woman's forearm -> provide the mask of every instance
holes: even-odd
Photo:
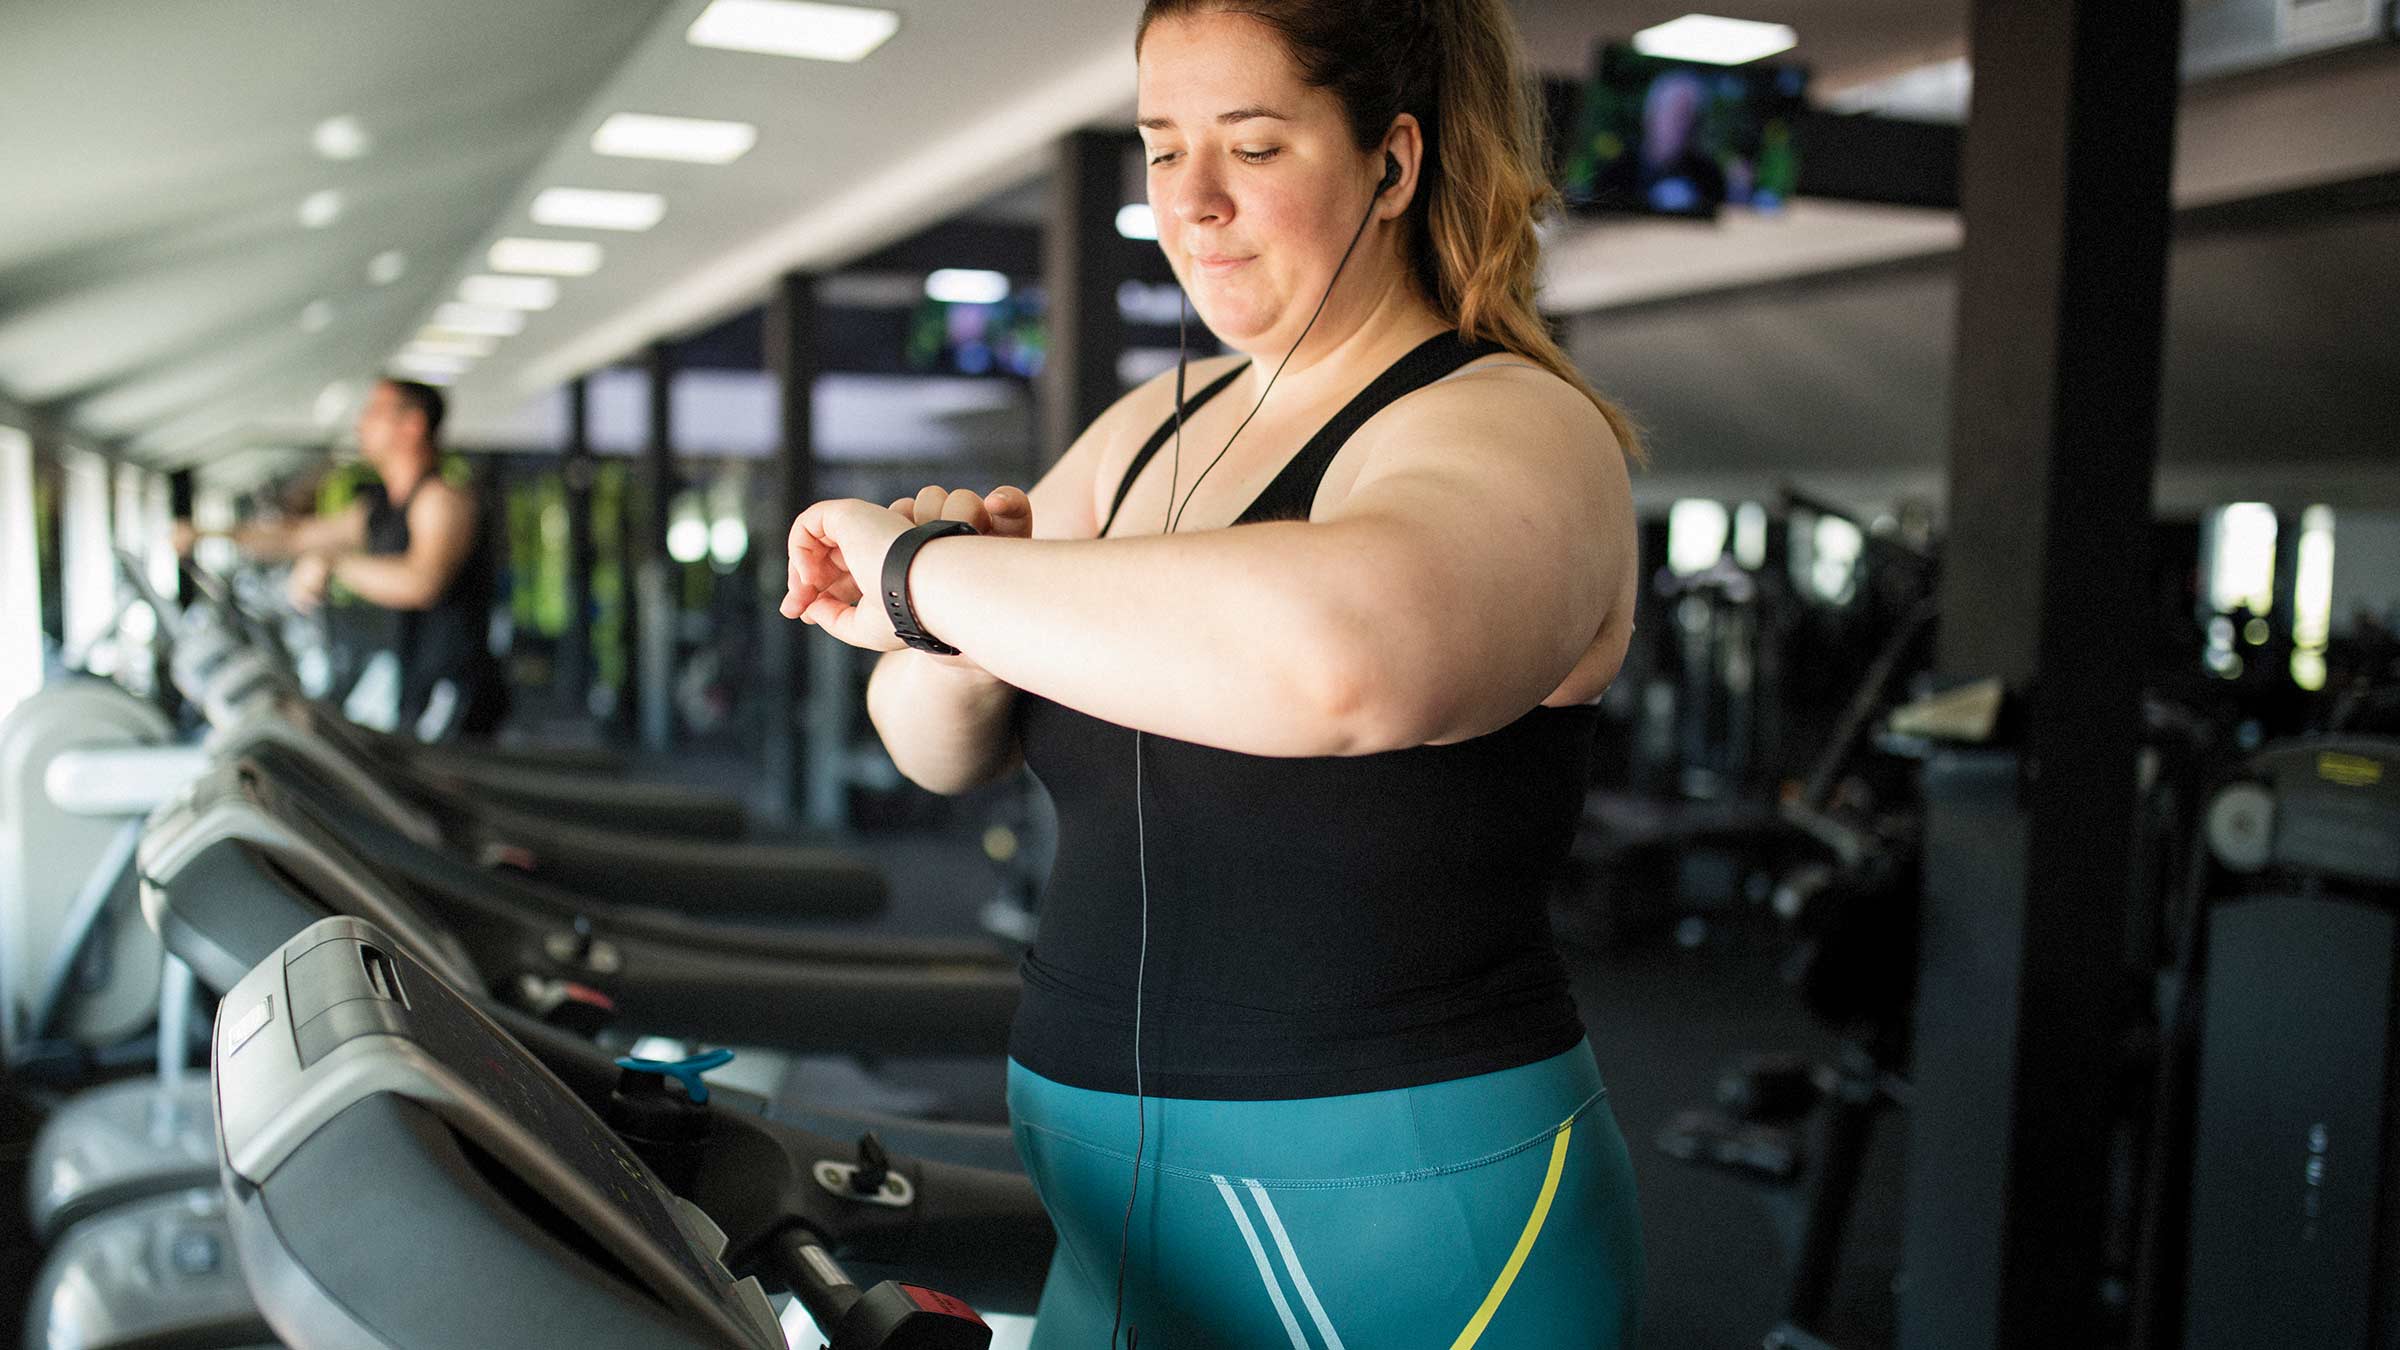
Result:
[[[1015,766],[1018,756],[1010,731],[1015,689],[995,679],[946,666],[922,652],[903,650],[884,654],[871,673],[866,698],[869,716],[894,764],[904,776],[929,791],[953,796],[991,782]]]
[[[1357,753],[1365,718],[1383,713],[1364,704],[1373,684],[1364,657],[1374,645],[1346,615],[1375,609],[1342,602],[1373,587],[1409,585],[1403,576],[1376,578],[1373,536],[1342,526],[1278,521],[1171,537],[1062,541],[962,538],[934,540],[919,551],[910,574],[911,601],[924,627],[1006,682],[1092,716],[1158,734],[1249,754],[1299,756]]]

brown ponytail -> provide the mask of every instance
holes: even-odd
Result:
[[[1200,11],[1234,12],[1254,17],[1279,33],[1306,83],[1331,91],[1344,107],[1357,147],[1372,150],[1403,111],[1417,116],[1427,143],[1419,187],[1408,216],[1408,251],[1419,288],[1440,317],[1469,339],[1490,339],[1561,377],[1593,402],[1630,458],[1645,460],[1638,429],[1625,412],[1586,381],[1552,336],[1534,301],[1539,252],[1534,221],[1557,206],[1557,194],[1545,175],[1538,104],[1523,71],[1515,29],[1499,0],[1146,0],[1135,47],[1154,20]]]

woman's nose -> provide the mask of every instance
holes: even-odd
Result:
[[[1169,189],[1171,213],[1182,224],[1221,224],[1230,215],[1231,203],[1224,190],[1222,177],[1213,170],[1195,161],[1178,175]]]

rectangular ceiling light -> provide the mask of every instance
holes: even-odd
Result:
[[[757,127],[750,123],[634,113],[616,113],[605,119],[592,136],[591,150],[603,155],[722,165],[738,159],[756,144]]]
[[[563,276],[585,276],[597,271],[604,253],[600,244],[589,241],[508,237],[496,241],[487,253],[487,263],[495,272]]]
[[[392,370],[418,378],[428,383],[445,384],[466,371],[472,364],[467,358],[404,349],[391,362]]]
[[[1737,65],[1785,51],[1797,45],[1796,30],[1786,25],[1693,14],[1636,33],[1632,41],[1637,51],[1650,56],[1712,64]]]
[[[1120,236],[1128,240],[1155,241],[1158,237],[1154,208],[1147,203],[1132,203],[1120,207],[1115,218],[1115,227]]]
[[[459,292],[460,300],[470,305],[532,311],[549,309],[556,303],[559,293],[557,283],[550,278],[537,276],[472,275],[462,281]]]
[[[654,227],[664,215],[665,199],[656,193],[556,187],[540,191],[529,210],[535,223],[560,227],[639,231]]]
[[[925,284],[925,293],[928,298],[941,302],[969,304],[993,304],[1005,299],[1010,291],[1010,283],[1004,274],[994,271],[971,269],[941,269],[928,274]]]
[[[522,330],[525,320],[522,311],[506,308],[453,302],[439,305],[430,326],[461,334],[502,337],[515,335]]]
[[[491,336],[462,333],[429,326],[421,331],[405,351],[431,355],[475,359],[490,355],[496,349],[496,340]]]
[[[795,0],[714,0],[687,31],[687,41],[696,46],[851,63],[865,58],[896,32],[900,16],[887,10]]]

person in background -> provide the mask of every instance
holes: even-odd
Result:
[[[302,611],[316,610],[333,582],[396,615],[395,647],[401,671],[396,726],[428,740],[489,736],[506,711],[508,699],[502,668],[489,649],[488,633],[496,572],[494,549],[471,494],[441,477],[439,439],[446,403],[438,389],[418,382],[386,378],[373,385],[355,424],[362,458],[381,479],[340,512],[243,525],[227,534],[241,553],[257,561],[292,561],[289,596]],[[198,533],[187,524],[178,526],[178,548],[186,552]]]

